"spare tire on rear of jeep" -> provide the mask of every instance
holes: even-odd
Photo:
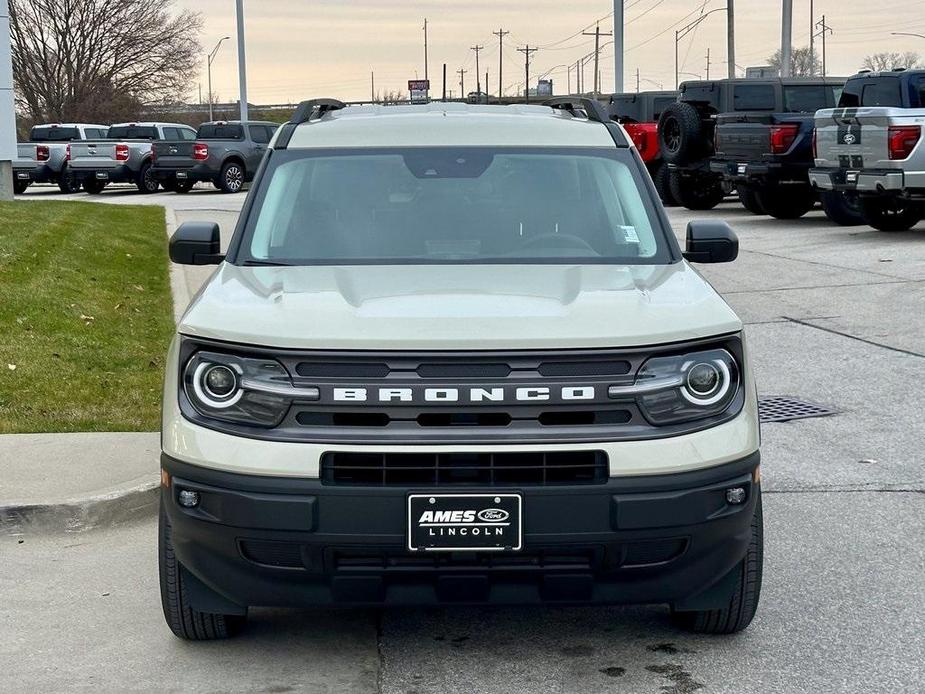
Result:
[[[658,137],[662,155],[666,162],[679,165],[683,165],[695,160],[705,153],[705,137],[701,117],[697,109],[692,104],[681,102],[675,102],[666,107],[661,114],[658,125]]]

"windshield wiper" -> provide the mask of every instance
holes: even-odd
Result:
[[[243,263],[244,266],[265,266],[288,267],[292,267],[293,265],[289,263],[280,262],[267,260],[248,260]]]

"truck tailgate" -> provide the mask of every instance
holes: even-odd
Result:
[[[925,120],[921,115],[910,115],[910,110],[887,107],[861,107],[857,108],[826,109],[817,112],[815,120],[816,132],[816,167],[863,169],[901,168],[901,160],[890,159],[889,138],[891,126],[924,126]],[[922,146],[920,137],[916,150]]]
[[[193,148],[195,143],[192,141],[157,141],[152,143],[152,149],[155,165],[159,167],[172,168],[191,168],[198,163],[193,157]]]
[[[109,168],[117,165],[115,154],[117,141],[85,141],[71,143],[71,156],[70,167],[77,169]]]

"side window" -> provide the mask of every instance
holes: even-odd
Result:
[[[812,112],[828,106],[827,96],[831,93],[830,88],[824,85],[791,85],[783,87],[784,111],[793,113]]]
[[[251,138],[255,143],[262,144],[267,144],[270,140],[270,134],[269,129],[261,125],[250,125],[249,128]]]
[[[169,140],[180,140],[180,132],[178,128],[172,127],[165,127],[163,130],[164,135],[164,139]]]
[[[869,81],[863,88],[861,95],[861,106],[887,106],[902,107],[902,98],[899,79],[891,78],[882,78]]]
[[[860,98],[861,80],[849,80],[844,87],[837,102],[837,106],[841,108],[855,108],[860,106]]]
[[[913,108],[922,108],[925,103],[925,75],[919,75],[910,79],[910,85],[911,93],[915,100],[916,101],[909,106]]]
[[[180,139],[184,141],[191,141],[196,139],[196,131],[191,129],[185,128],[179,129]]]
[[[739,84],[734,86],[734,111],[761,110],[773,111],[775,108],[774,86],[770,84]]]

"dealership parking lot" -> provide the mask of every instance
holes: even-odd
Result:
[[[919,692],[925,679],[925,545],[925,456],[922,452],[925,357],[925,223],[912,232],[888,234],[861,227],[834,227],[818,210],[793,223],[753,216],[734,203],[707,212],[669,211],[679,237],[692,217],[726,218],[740,235],[741,253],[737,263],[700,268],[744,320],[762,397],[787,396],[828,407],[835,415],[764,425],[762,448],[766,527],[765,585],[757,618],[749,630],[733,637],[695,637],[671,629],[665,608],[354,610],[254,610],[246,633],[230,643],[182,643],[172,636],[161,618],[157,581],[155,520],[84,534],[0,538],[0,658],[0,689],[54,691],[78,686],[109,691],[428,692]],[[166,192],[149,196],[109,188],[95,199],[107,203],[168,205],[178,221],[215,219],[228,237],[244,198],[201,187],[185,197]],[[195,267],[178,278],[192,292],[212,269]],[[24,198],[88,199],[34,188]]]

